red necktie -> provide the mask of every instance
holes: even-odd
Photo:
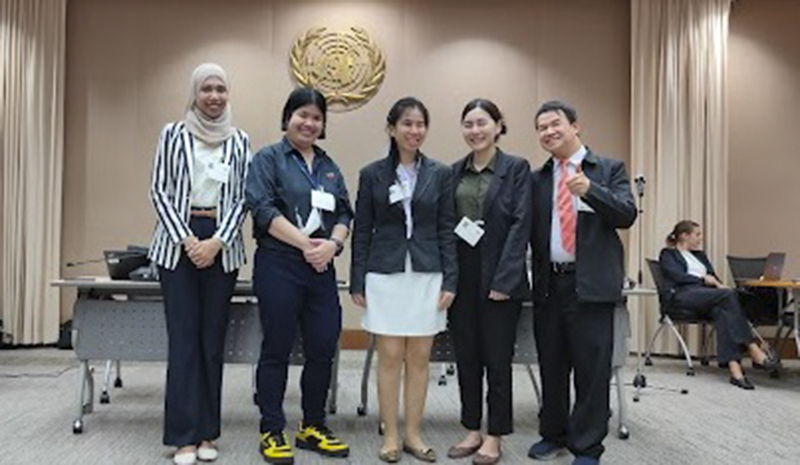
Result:
[[[576,230],[577,218],[573,206],[573,202],[572,195],[569,190],[566,183],[568,175],[568,160],[559,160],[559,166],[560,172],[557,195],[557,200],[558,212],[560,223],[562,244],[565,251],[573,255],[575,254]]]

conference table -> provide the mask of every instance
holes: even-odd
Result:
[[[53,280],[50,285],[62,288],[75,288],[77,292],[73,316],[73,344],[79,364],[78,373],[78,391],[76,417],[72,425],[73,433],[81,434],[84,427],[84,414],[92,413],[94,406],[94,384],[93,371],[89,364],[91,360],[107,361],[104,386],[100,399],[100,403],[109,403],[108,386],[112,360],[117,362],[117,386],[121,386],[119,375],[120,361],[154,361],[163,362],[167,360],[167,332],[159,282],[144,281],[112,280],[108,278],[91,277],[85,278]],[[230,308],[228,329],[226,335],[224,362],[254,365],[258,362],[262,337],[258,308],[251,282],[239,280],[236,284]],[[332,413],[336,411],[339,354],[338,349],[334,361],[328,406],[328,411]],[[290,357],[290,364],[303,364],[302,341],[299,332]],[[339,283],[340,290],[345,287],[345,283]]]
[[[101,403],[109,403],[108,388],[112,360],[117,362],[117,385],[121,385],[119,374],[120,361],[167,361],[167,335],[159,282],[143,281],[111,280],[107,278],[75,278],[51,281],[51,285],[62,288],[75,288],[77,292],[73,316],[73,343],[79,364],[76,417],[72,425],[73,434],[81,434],[84,427],[84,415],[92,412],[94,407],[94,385],[93,370],[88,363],[93,360],[106,361],[105,381],[100,399]],[[235,287],[230,310],[224,357],[225,362],[255,365],[258,361],[262,337],[258,309],[251,282],[239,280]],[[621,362],[615,362],[620,414],[618,434],[621,438],[628,438],[626,399],[624,395],[620,369],[628,352],[625,341],[630,335],[629,314],[625,305],[619,305],[615,320],[615,357]],[[328,408],[329,412],[336,413],[339,351],[334,359]],[[298,336],[290,360],[291,364],[303,364],[302,342]],[[635,288],[622,291],[626,297],[658,295],[654,289]],[[641,350],[637,350],[637,378],[641,372]],[[346,284],[339,282],[340,290],[347,289]],[[530,350],[534,351],[533,342],[529,342]],[[639,386],[635,394],[638,400]]]
[[[798,355],[800,352],[800,281],[796,280],[782,280],[774,281],[760,279],[746,280],[740,283],[743,287],[766,288],[778,290],[784,290],[791,292],[794,310],[792,319],[793,325],[792,331]],[[785,311],[784,305],[780,303],[780,313]]]

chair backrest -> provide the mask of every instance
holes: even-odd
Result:
[[[743,257],[727,255],[727,259],[734,281],[738,283],[745,280],[758,279],[762,276],[767,259],[767,257]]]
[[[659,295],[659,304],[660,312],[662,315],[665,313],[667,304],[669,301],[669,296],[670,290],[666,288],[661,268],[658,260],[646,259],[647,264]]]

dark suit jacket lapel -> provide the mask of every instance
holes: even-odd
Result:
[[[420,166],[415,187],[412,198],[412,202],[416,202],[422,196],[432,180],[432,172],[433,164],[427,157],[420,153]]]
[[[485,196],[483,204],[483,210],[482,214],[483,218],[487,218],[489,210],[493,207],[494,201],[497,195],[507,173],[509,165],[509,159],[503,152],[498,149],[495,154],[496,160],[495,159],[494,173],[493,177]]]
[[[540,195],[538,199],[539,204],[538,208],[540,213],[544,214],[543,218],[546,222],[545,240],[546,246],[545,253],[548,253],[548,262],[550,259],[550,244],[552,224],[552,218],[554,206],[553,203],[554,188],[553,183],[553,174],[554,164],[551,157],[545,163],[540,171],[539,188]]]

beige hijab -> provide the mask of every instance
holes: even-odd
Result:
[[[231,125],[232,115],[230,104],[226,104],[224,111],[217,119],[211,119],[196,107],[196,99],[202,85],[209,77],[217,77],[229,88],[227,77],[222,67],[213,63],[205,63],[198,66],[193,72],[190,83],[190,95],[184,119],[188,131],[205,143],[213,145],[221,143],[233,134],[234,130]]]

